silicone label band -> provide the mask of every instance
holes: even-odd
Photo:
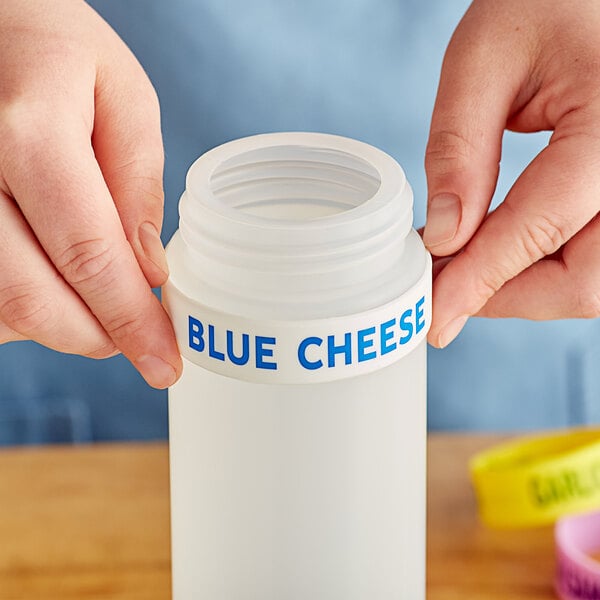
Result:
[[[595,509],[600,506],[600,429],[581,429],[549,435],[524,438],[500,445],[475,456],[470,463],[471,473],[479,504],[480,516],[488,526],[502,528],[535,526],[550,524],[563,515]]]
[[[557,562],[557,572],[556,589],[559,596],[562,600],[600,600],[600,563],[592,558],[591,554],[600,552],[600,512],[593,513],[564,518],[558,522],[555,531]]]
[[[194,363],[222,375],[259,383],[316,383],[336,380],[368,373],[390,365],[409,353],[425,339],[431,323],[431,259],[428,255],[428,264],[423,275],[418,282],[400,297],[378,308],[352,315],[332,318],[298,321],[259,320],[228,314],[203,305],[182,294],[169,280],[163,289],[163,303],[172,320],[182,356]]]

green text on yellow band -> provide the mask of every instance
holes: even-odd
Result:
[[[472,478],[479,502],[480,514],[483,521],[491,527],[524,527],[549,524],[565,514],[576,513],[600,508],[600,429],[581,429],[547,435],[528,437],[502,444],[475,456],[470,465]]]

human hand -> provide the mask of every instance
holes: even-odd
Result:
[[[173,383],[181,371],[181,361],[170,321],[151,290],[167,279],[167,266],[159,236],[162,219],[162,180],[163,156],[158,102],[153,88],[136,59],[106,23],[82,0],[1,0],[0,13],[0,343],[29,338],[56,350],[99,358],[121,351],[138,369],[150,385],[161,388]]]
[[[433,295],[434,315],[428,341],[443,348],[457,335],[470,315],[548,319],[600,316],[600,124],[600,4],[595,0],[558,1],[538,0],[475,0],[456,30],[445,56],[426,156],[429,203],[423,242],[436,257],[447,257],[438,262]],[[523,132],[554,130],[549,144],[522,173],[501,205],[486,218],[498,175],[503,129]]]

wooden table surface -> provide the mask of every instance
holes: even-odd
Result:
[[[90,446],[0,450],[0,600],[165,600],[170,598],[170,574],[168,472],[168,452],[166,444],[101,444]],[[467,476],[466,461],[476,451],[498,441],[498,436],[435,434],[429,438],[428,600],[545,600],[555,598],[552,587],[554,567],[552,532],[549,528],[517,532],[497,532],[486,529],[477,522],[475,503]]]

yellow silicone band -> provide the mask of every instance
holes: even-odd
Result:
[[[480,515],[484,523],[490,527],[505,528],[527,527],[550,524],[563,515],[582,512],[600,508],[600,429],[587,428],[545,435],[525,437],[496,446],[473,457],[470,463],[471,474],[479,504]]]

